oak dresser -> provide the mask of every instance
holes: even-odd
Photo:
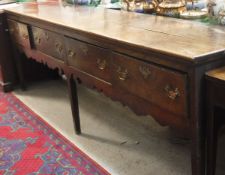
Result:
[[[14,8],[5,10],[9,29],[15,52],[15,58],[19,61],[22,56],[26,55],[26,57],[48,65],[52,69],[57,69],[67,77],[76,132],[80,134],[79,113],[76,86],[76,82],[80,83],[97,90],[112,98],[130,107],[136,114],[145,115],[149,114],[153,117],[162,125],[168,125],[180,131],[189,133],[191,140],[192,175],[204,175],[205,118],[204,111],[204,73],[208,70],[225,65],[225,29],[219,26],[210,26],[197,22],[133,13],[91,7],[65,6],[60,2],[51,2],[49,3],[26,3]],[[25,83],[22,67],[18,66],[21,85]]]

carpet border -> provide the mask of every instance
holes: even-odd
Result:
[[[34,115],[45,124],[51,129],[56,131],[55,132],[55,133],[62,137],[62,138],[65,142],[69,144],[73,147],[75,147],[80,154],[84,156],[91,162],[93,162],[94,165],[105,173],[107,174],[105,175],[111,175],[111,173],[110,173],[98,163],[92,158],[83,151],[72,142],[63,135],[56,129],[52,126],[38,114],[31,110],[30,107],[29,107],[23,102],[13,93],[10,92],[5,94],[10,95],[21,104],[23,105],[25,109],[29,111],[32,115]],[[4,93],[3,91],[2,93]]]

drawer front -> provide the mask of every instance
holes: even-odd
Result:
[[[112,53],[113,85],[118,86],[123,89],[148,101],[178,115],[187,115],[187,104],[186,75],[150,64],[135,59],[130,57],[115,53]]]
[[[9,20],[8,18],[8,24],[9,30],[12,40],[12,41],[16,43],[30,48],[30,43],[29,39],[28,26],[25,24],[12,20]]]
[[[67,59],[68,65],[78,69],[89,74],[108,82],[111,82],[110,61],[110,52],[106,49],[105,49],[89,44],[76,40],[68,38],[67,41]]]
[[[50,31],[35,27],[32,27],[32,31],[33,37],[34,47],[38,50],[44,53],[60,60],[63,61],[65,60],[65,55],[66,57],[65,50],[64,39],[63,35],[58,34]]]

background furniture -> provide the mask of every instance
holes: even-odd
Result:
[[[216,164],[217,147],[218,133],[220,129],[225,123],[225,115],[224,117],[225,111],[225,67],[223,67],[208,72],[206,73],[207,87],[207,140],[207,175],[213,175],[215,174]]]
[[[77,133],[80,133],[79,114],[76,87],[76,82],[81,83],[91,88],[96,89],[115,100],[119,101],[128,106],[135,112],[142,115],[150,114],[162,125],[168,125],[180,131],[189,133],[191,139],[192,175],[204,175],[204,146],[205,133],[204,129],[205,123],[203,100],[204,90],[204,75],[207,71],[225,64],[224,55],[225,41],[220,39],[225,37],[224,27],[210,27],[200,23],[149,15],[109,10],[98,8],[73,6],[69,7],[64,7],[59,3],[49,5],[32,3],[31,5],[23,4],[19,7],[6,10],[10,34],[15,48],[17,61],[20,62],[20,54],[25,54],[28,58],[47,65],[52,69],[57,69],[67,77],[68,89],[70,93],[72,110]],[[23,69],[20,65],[20,81],[24,83]]]

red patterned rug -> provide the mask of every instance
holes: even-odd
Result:
[[[0,174],[9,175],[45,175],[49,174],[64,175],[108,175],[109,173],[101,167],[84,153],[43,120],[39,116],[33,112],[12,94],[8,93],[7,94],[0,92]]]

